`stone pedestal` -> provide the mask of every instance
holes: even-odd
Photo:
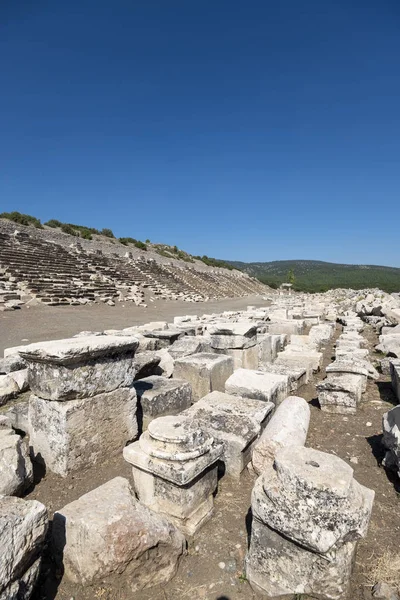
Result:
[[[138,343],[137,338],[112,336],[91,336],[34,344],[24,347],[23,354],[28,365],[30,386],[35,395],[31,397],[29,407],[29,423],[30,441],[36,460],[45,463],[46,468],[64,477],[71,471],[85,467],[120,451],[125,444],[137,437],[136,392],[131,388],[136,372],[134,356]]]
[[[226,381],[233,372],[233,359],[228,356],[209,353],[198,353],[175,361],[174,370],[174,378],[183,379],[189,382],[192,387],[192,400],[196,401],[213,391],[224,391]]]
[[[307,448],[287,447],[276,451],[274,464],[270,464],[256,483],[252,495],[253,522],[250,546],[246,561],[246,573],[251,586],[263,595],[274,599],[290,597],[295,594],[305,594],[325,600],[342,600],[348,597],[350,578],[355,557],[357,541],[366,535],[375,492],[360,485],[353,478],[353,469],[338,457]]]
[[[234,369],[242,368],[251,369],[256,369],[258,365],[257,328],[253,323],[234,323],[221,323],[213,325],[209,328],[209,332],[211,339],[211,347],[215,353],[230,355],[233,360]]]
[[[142,434],[138,442],[129,445],[124,448],[124,457],[133,467],[134,487],[140,501],[156,512],[164,514],[186,535],[191,536],[211,517],[213,509],[213,495],[217,486],[218,460],[222,457],[223,446],[207,433],[203,431],[193,419],[182,416],[169,416],[156,419],[150,423],[147,431]]]

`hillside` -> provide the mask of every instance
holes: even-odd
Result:
[[[275,286],[288,281],[288,275],[292,270],[294,277],[294,288],[301,291],[314,292],[322,292],[334,288],[348,288],[359,289],[377,287],[389,293],[400,291],[400,268],[372,265],[357,265],[339,264],[320,261],[306,260],[288,260],[284,261],[244,263],[237,261],[227,261],[233,266],[242,270],[252,276],[256,277],[264,283]]]

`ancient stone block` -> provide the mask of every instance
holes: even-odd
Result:
[[[365,377],[362,375],[344,372],[346,373],[329,373],[325,380],[317,384],[318,396],[318,400],[321,408],[324,412],[344,414],[355,414],[357,407],[361,400],[362,393],[365,386]]]
[[[224,391],[225,383],[228,378],[233,372],[233,359],[229,356],[210,353],[199,353],[175,361],[174,372],[174,378],[183,379],[189,382],[192,387],[192,398],[195,402],[212,391]]]
[[[70,472],[95,463],[103,458],[119,453],[127,442],[136,438],[138,433],[136,414],[136,393],[134,389],[122,388],[112,392],[101,394],[89,398],[60,402],[50,401],[31,395],[29,410],[30,443],[33,448],[36,460],[43,461],[48,469],[64,477]]]
[[[349,465],[337,457],[308,448],[288,446],[277,450],[273,464],[268,464],[253,489],[252,500],[253,521],[250,547],[247,558],[247,577],[254,588],[270,598],[285,598],[293,594],[305,594],[328,600],[340,600],[347,597],[357,541],[366,535],[372,508],[374,492],[353,480],[353,471]]]
[[[157,512],[167,515],[186,535],[192,535],[211,517],[213,509],[213,497],[217,484],[217,462],[222,454],[222,444],[213,440],[211,436],[202,430],[194,420],[180,415],[163,417],[153,420],[149,425],[148,430],[141,435],[139,441],[125,447],[123,452],[125,460],[133,465],[133,475],[135,490],[141,502]]]
[[[303,367],[295,366],[297,365],[290,366],[273,363],[264,363],[259,370],[269,373],[273,373],[283,375],[288,377],[288,392],[295,392],[304,385],[308,383],[309,379],[307,369]]]
[[[171,345],[168,349],[168,351],[173,358],[174,359],[182,358],[193,354],[198,353],[204,352],[209,353],[211,350],[211,345],[208,339],[207,339],[202,336],[186,336],[179,339]]]
[[[257,369],[259,361],[259,351],[257,345],[250,346],[252,347],[241,349],[215,349],[214,352],[218,354],[223,354],[232,357],[233,361],[233,366],[234,370],[239,368],[248,369]]]
[[[263,401],[272,402],[278,405],[288,394],[288,376],[280,375],[273,373],[267,373],[258,370],[238,369],[226,380],[225,389],[227,393],[247,398],[251,398]]]
[[[138,411],[142,421],[139,425],[141,431],[147,428],[150,421],[156,417],[168,415],[177,415],[191,405],[192,396],[191,385],[186,380],[170,379],[159,376],[152,376],[136,381],[134,384],[138,400]]]
[[[253,450],[252,459],[252,464],[255,471],[259,474],[274,462],[276,452],[279,448],[287,446],[298,447],[304,446],[307,436],[310,419],[310,409],[307,403],[302,397],[290,396],[284,400],[277,408],[260,437],[257,441]]]
[[[394,391],[399,402],[400,402],[400,360],[396,360],[392,359],[390,363],[390,370],[392,385]]]
[[[279,353],[275,363],[290,366],[303,367],[307,369],[309,375],[320,370],[323,359],[323,353],[306,348],[302,349],[289,345],[284,351]]]
[[[176,572],[179,560],[185,550],[185,541],[183,536],[169,521],[153,512],[136,500],[127,480],[121,477],[117,477],[86,494],[55,513],[52,534],[57,557],[62,559],[66,577],[75,583],[86,585],[104,580],[113,575],[126,576],[134,592],[146,588],[165,583],[173,577]]]
[[[26,441],[24,440],[11,429],[5,428],[0,428],[0,495],[20,495],[33,482],[33,477],[32,466]]]
[[[20,390],[17,384],[10,374],[5,375],[0,375],[0,406],[6,404],[8,400],[15,398],[18,394]]]
[[[223,443],[223,454],[222,459],[225,465],[225,474],[238,478],[243,470],[251,459],[253,449],[270,416],[274,407],[274,403],[243,398],[216,391],[207,395],[182,414],[185,416],[194,419],[204,431],[208,432],[215,439]]]
[[[209,327],[208,331],[211,336],[211,347],[214,349],[244,349],[255,345],[257,341],[257,328],[254,324],[246,322],[242,323],[238,322],[216,323]]]
[[[33,393],[44,399],[61,401],[79,398],[88,398],[104,392],[110,392],[121,387],[129,387],[132,383],[136,374],[134,356],[138,343],[137,338],[114,336],[87,336],[27,345],[21,353],[29,368],[29,385]]]
[[[44,545],[48,524],[47,512],[44,505],[36,501],[28,501],[10,496],[2,496],[0,502],[0,597],[5,600],[29,600],[39,574],[41,553]]]
[[[385,457],[383,463],[386,468],[396,471],[400,478],[400,404],[383,415],[383,438],[382,442],[386,450]]]

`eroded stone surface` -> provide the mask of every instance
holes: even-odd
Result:
[[[26,441],[24,440],[11,429],[5,428],[0,428],[0,495],[20,495],[32,483],[33,479],[32,464],[29,455],[28,447]]]
[[[119,453],[127,442],[136,438],[138,433],[136,414],[137,404],[135,389],[121,388],[112,392],[97,395],[93,397],[65,402],[51,402],[33,395],[30,399],[29,416],[30,441],[36,460],[43,461],[48,469],[64,477],[70,472],[95,463],[102,458]]]
[[[226,382],[225,387],[227,393],[242,397],[251,398],[263,401],[272,402],[278,405],[288,394],[288,376],[271,373],[267,373],[257,370],[237,369],[229,378]]]
[[[226,381],[233,372],[233,359],[228,356],[209,353],[199,353],[175,361],[174,372],[174,378],[183,379],[187,381],[191,384],[192,388],[193,401],[197,401],[212,391],[224,391]]]
[[[173,577],[177,569],[179,560],[185,550],[185,541],[183,535],[167,520],[153,512],[136,500],[128,481],[121,477],[117,477],[86,494],[55,513],[52,533],[54,546],[58,555],[62,555],[65,574],[73,582],[85,585],[101,580],[115,574],[125,575],[128,579],[133,591],[164,583]]]
[[[176,415],[180,413],[190,406],[192,397],[191,384],[184,380],[170,379],[159,376],[150,376],[135,382],[134,387],[136,391],[142,419],[142,428],[145,429],[151,420],[159,416],[168,415]]]

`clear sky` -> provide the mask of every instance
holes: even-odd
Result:
[[[18,210],[46,220],[52,218],[99,228],[110,227],[116,235],[175,244],[189,252],[228,259],[263,261],[296,258],[400,266],[400,1],[394,0],[0,0],[0,211]]]

